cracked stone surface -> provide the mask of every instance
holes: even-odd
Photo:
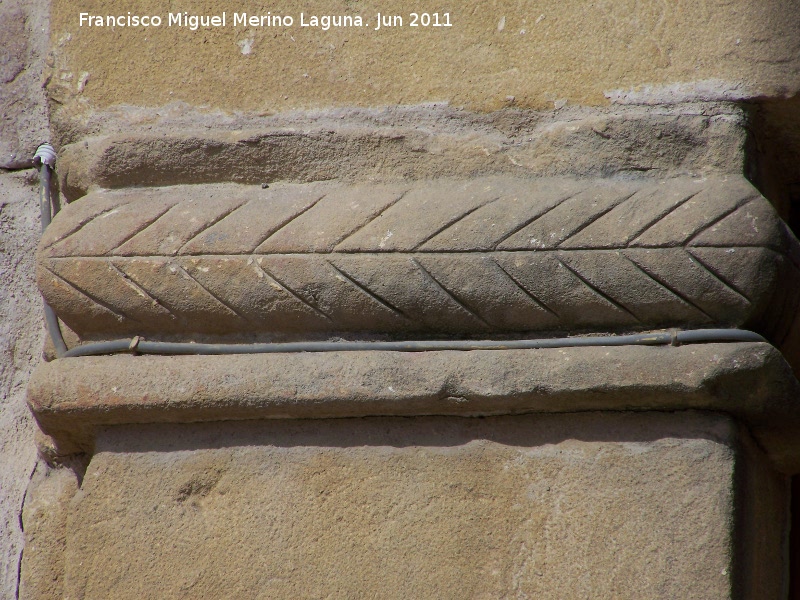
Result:
[[[49,139],[49,120],[44,88],[44,58],[47,52],[49,29],[49,0],[0,0],[0,433],[0,574],[0,597],[16,598],[22,540],[20,517],[25,491],[36,460],[36,450],[33,438],[35,426],[24,401],[27,380],[40,355],[42,336],[40,298],[34,282],[32,256],[39,233],[37,194],[30,172],[6,173],[6,169],[24,169],[32,165],[32,157],[38,145]]]
[[[67,468],[51,468],[43,461],[38,463],[30,483],[21,517],[25,528],[25,549],[22,559],[21,572],[26,574],[20,581],[19,599],[51,600],[64,598],[64,552],[68,535],[67,520],[70,502],[78,490],[80,483],[79,479],[73,471]]]
[[[33,254],[40,232],[38,197],[33,171],[0,174],[0,433],[0,536],[0,597],[11,598],[15,597],[22,541],[20,515],[25,491],[36,460],[36,448],[33,437],[36,429],[33,419],[25,403],[26,385],[33,369],[40,359],[43,337],[41,298],[35,285]]]

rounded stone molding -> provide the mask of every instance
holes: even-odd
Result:
[[[632,330],[668,326],[729,326],[754,328],[779,343],[789,331],[797,303],[794,240],[767,201],[743,177],[673,178],[661,180],[545,178],[530,179],[495,176],[462,180],[446,179],[387,184],[347,184],[331,182],[261,186],[218,184],[96,191],[65,207],[44,235],[38,257],[38,281],[44,296],[67,325],[85,340],[124,334],[196,336],[229,334],[258,336],[357,333],[413,335]]]

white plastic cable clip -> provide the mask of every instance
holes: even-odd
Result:
[[[39,145],[33,158],[34,163],[38,166],[45,164],[53,169],[56,161],[56,153],[54,148],[48,143],[44,143]]]

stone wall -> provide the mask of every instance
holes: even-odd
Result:
[[[788,224],[800,225],[800,29],[798,0],[538,2],[429,3],[416,8],[453,27],[413,27],[408,2],[315,0],[292,7],[293,26],[234,24],[234,13],[278,16],[269,3],[142,1],[130,14],[162,16],[162,27],[99,26],[92,18],[128,15],[110,0],[0,1],[0,426],[4,432],[0,457],[0,596],[29,598],[222,597],[449,597],[786,598],[789,475],[800,471],[798,383],[791,370],[800,367],[800,250]],[[166,343],[467,341],[495,337],[496,347],[475,351],[287,353],[226,357],[139,356]],[[748,328],[763,336],[682,346],[507,349],[502,344],[527,338],[661,333],[660,342],[678,344],[676,328]],[[34,283],[34,253],[39,287],[59,314],[68,348],[111,339],[134,356],[57,358],[51,343],[28,388],[29,416],[22,395],[42,350],[41,299]],[[65,205],[40,246],[33,150],[50,136],[57,151],[56,203]],[[361,15],[364,27],[302,27],[316,15]],[[168,25],[169,14],[221,16],[226,26]],[[404,19],[377,29],[376,13]]]
[[[25,390],[29,376],[41,356],[44,333],[41,317],[41,299],[34,281],[33,255],[39,235],[38,194],[29,172],[0,174],[0,399],[0,429],[3,433],[0,437],[0,526],[4,533],[0,538],[0,593],[5,597],[13,597],[16,590],[22,542],[20,513],[28,480],[35,466],[36,452],[34,441],[35,424],[25,403]]]
[[[44,330],[41,321],[41,298],[34,281],[34,252],[40,236],[37,179],[32,160],[36,147],[49,136],[48,114],[43,87],[44,60],[48,43],[49,3],[2,0],[0,4],[0,432],[0,553],[0,597],[16,598],[22,546],[21,509],[28,481],[35,467],[36,451],[33,439],[35,426],[25,402],[25,389],[29,376],[41,355]]]

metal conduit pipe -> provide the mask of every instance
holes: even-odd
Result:
[[[146,341],[139,337],[84,344],[68,350],[64,341],[56,314],[48,304],[44,302],[46,328],[59,358],[129,353],[163,355],[205,355],[352,351],[381,351],[414,352],[452,350],[462,351],[477,350],[498,350],[637,345],[676,345],[696,343],[731,342],[768,342],[760,335],[750,331],[735,329],[707,329],[633,334],[629,335],[507,340],[433,340],[411,341],[355,341],[333,342],[315,341],[279,343],[223,344]],[[42,232],[49,226],[52,217],[51,172],[55,165],[56,153],[50,144],[41,144],[34,157],[34,163],[40,165],[40,204]]]

